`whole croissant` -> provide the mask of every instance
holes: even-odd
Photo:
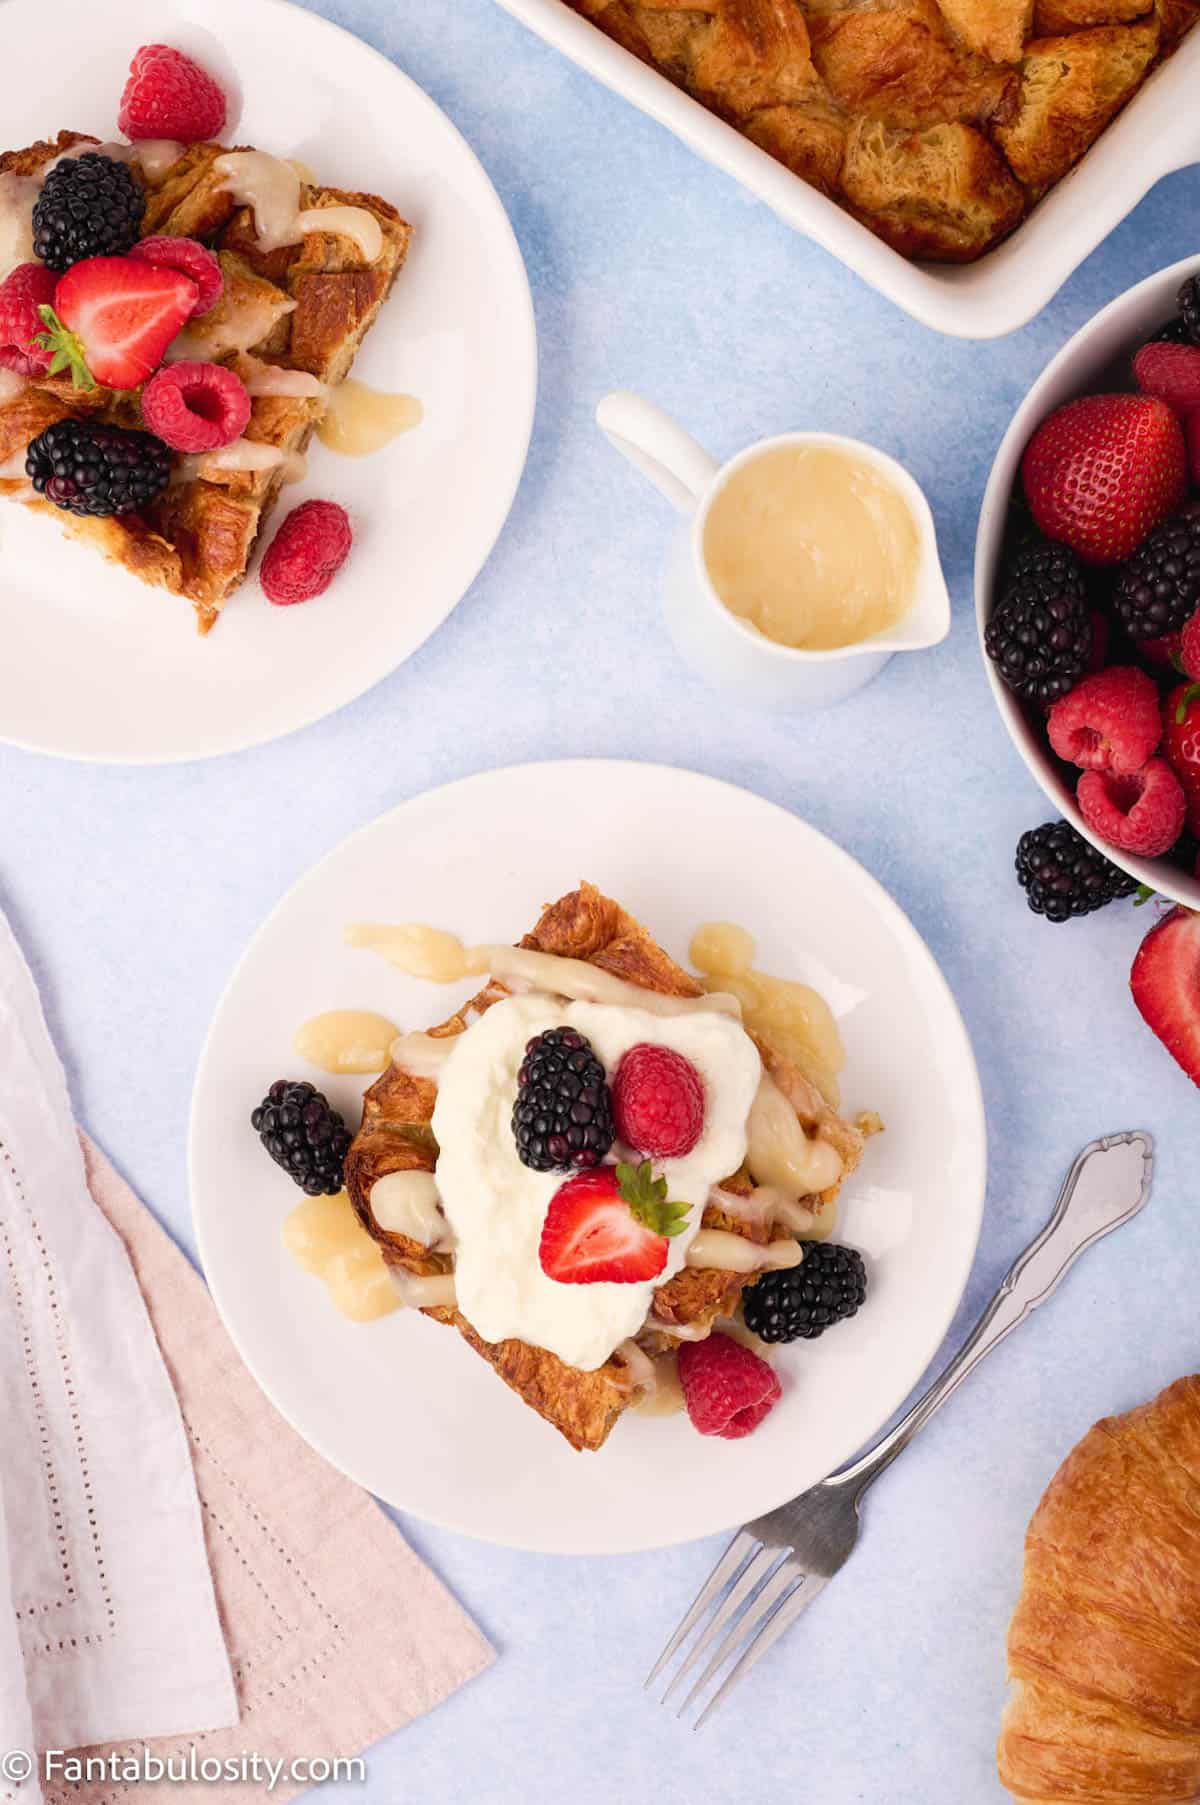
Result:
[[[1014,1691],[1003,1717],[998,1753],[999,1777],[1016,1799],[1041,1805],[1177,1805],[1200,1800],[1200,1375],[1178,1380],[1149,1404],[1096,1424],[1073,1450],[1050,1483],[1028,1527],[1022,1592],[1008,1634],[1008,1663]]]

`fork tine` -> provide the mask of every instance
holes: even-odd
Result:
[[[785,1597],[757,1634],[753,1635],[734,1665],[695,1721],[692,1729],[699,1730],[722,1701],[795,1620],[816,1598],[829,1581],[825,1576],[802,1576],[798,1584]]]
[[[803,1574],[791,1552],[770,1575],[737,1621],[733,1622],[701,1674],[696,1680],[680,1706],[676,1716],[682,1716],[736,1649],[748,1637],[752,1639],[758,1628],[770,1614],[780,1599]]]
[[[761,1547],[744,1567],[686,1653],[663,1694],[660,1702],[666,1703],[675,1689],[693,1667],[725,1625],[741,1615],[751,1597],[768,1576],[779,1560],[781,1552],[778,1548]]]
[[[726,1585],[734,1579],[753,1550],[759,1547],[756,1539],[743,1528],[737,1534],[723,1555],[645,1680],[644,1687],[648,1688],[683,1641],[704,1611]]]

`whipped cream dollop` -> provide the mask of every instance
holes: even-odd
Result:
[[[498,1002],[456,1040],[442,1070],[432,1126],[438,1143],[437,1184],[446,1218],[457,1241],[455,1276],[458,1308],[486,1342],[516,1338],[549,1349],[570,1366],[593,1371],[643,1326],[655,1290],[682,1267],[712,1188],[739,1168],[745,1156],[748,1117],[762,1076],[760,1055],[738,1021],[714,1008],[669,1017],[632,1007],[558,1000],[531,994]],[[655,1172],[667,1178],[670,1198],[691,1207],[685,1229],[670,1240],[667,1268],[656,1282],[567,1284],[550,1279],[541,1269],[537,1250],[549,1203],[569,1174],[535,1172],[520,1162],[510,1123],[526,1042],[550,1028],[566,1025],[586,1036],[611,1077],[623,1052],[644,1041],[672,1048],[690,1061],[703,1081],[706,1103],[704,1128],[696,1147],[682,1159],[655,1161]],[[616,1146],[609,1159],[625,1156]]]

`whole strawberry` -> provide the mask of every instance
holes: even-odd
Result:
[[[1113,394],[1082,397],[1056,410],[1035,432],[1022,459],[1022,478],[1026,496],[1038,526],[1049,538],[1064,542],[1089,564],[1106,565],[1123,561],[1182,500],[1187,488],[1187,457],[1182,428],[1166,403],[1145,395]]]
[[[1167,697],[1163,706],[1164,730],[1163,752],[1183,788],[1187,804],[1187,826],[1193,834],[1200,834],[1200,683],[1178,685]]]

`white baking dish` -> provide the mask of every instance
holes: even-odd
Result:
[[[561,0],[500,0],[500,4],[562,53],[671,130],[707,160],[744,184],[789,224],[809,236],[923,324],[955,336],[983,339],[1010,333],[1036,315],[1080,263],[1162,176],[1200,160],[1200,25],[1155,73],[1096,145],[1005,243],[972,265],[959,267],[915,264],[901,257],[843,210],[600,31]]]

